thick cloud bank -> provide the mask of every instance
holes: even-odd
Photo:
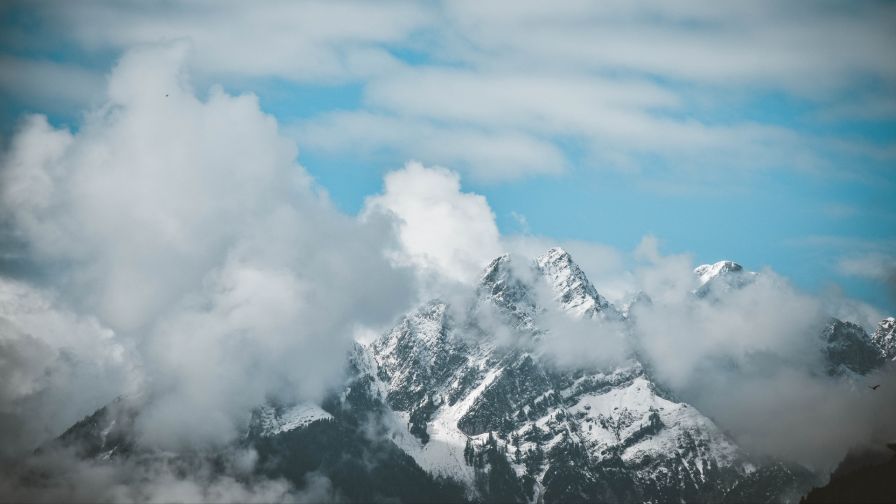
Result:
[[[63,406],[50,391],[55,378],[78,361],[92,366],[65,379],[66,404],[82,404],[80,415],[125,389],[127,381],[140,381],[153,400],[139,423],[144,441],[161,446],[198,445],[229,440],[244,426],[251,408],[270,398],[316,400],[340,377],[345,352],[358,325],[386,323],[406,307],[414,290],[412,274],[391,264],[382,251],[396,248],[391,224],[381,216],[360,222],[335,210],[317,192],[307,173],[296,163],[297,147],[279,133],[277,121],[261,112],[253,95],[232,96],[215,87],[201,100],[191,89],[184,68],[186,45],[141,48],[127,54],[109,74],[107,103],[87,114],[77,132],[54,128],[41,116],[26,117],[3,158],[0,202],[5,225],[28,252],[30,262],[54,272],[48,288],[59,306],[41,308],[50,314],[31,325],[21,322],[29,308],[26,303],[7,303],[3,330],[4,362],[3,423],[24,423],[55,415]],[[16,298],[34,296],[11,284],[4,295]],[[17,430],[4,428],[0,445],[9,446]],[[133,349],[134,361],[122,366],[124,351]],[[43,433],[58,434],[58,424]],[[72,420],[72,411],[58,422]]]

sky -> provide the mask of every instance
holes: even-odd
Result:
[[[85,110],[100,103],[108,72],[126,50],[142,45],[182,40],[190,46],[190,79],[200,97],[217,84],[230,93],[251,93],[297,144],[299,161],[344,212],[358,213],[366,198],[382,190],[384,174],[413,160],[459,172],[464,188],[487,197],[502,233],[596,242],[631,251],[645,234],[659,237],[663,251],[692,254],[697,264],[732,258],[755,270],[770,266],[812,293],[846,293],[891,314],[896,308],[891,281],[894,273],[896,133],[896,7],[890,2],[753,2],[742,7],[695,0],[669,6],[662,2],[495,2],[298,2],[249,7],[236,2],[155,3],[61,2],[4,3],[2,12],[0,133],[8,140],[26,112],[47,114],[51,124],[78,130]]]

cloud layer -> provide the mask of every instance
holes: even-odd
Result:
[[[391,0],[373,7],[363,2],[273,2],[251,8],[233,1],[143,6],[89,2],[72,5],[49,3],[31,6],[32,27],[46,37],[35,37],[13,24],[4,41],[18,52],[43,52],[56,39],[90,55],[114,53],[144,44],[183,40],[193,45],[192,64],[204,81],[225,81],[238,85],[266,78],[294,83],[358,85],[361,100],[301,121],[296,127],[306,148],[338,154],[384,152],[463,170],[482,180],[504,180],[530,175],[562,172],[579,153],[594,167],[639,171],[644,157],[658,159],[681,175],[734,169],[791,168],[841,172],[837,159],[864,159],[866,166],[893,161],[893,147],[840,136],[833,142],[822,133],[826,121],[892,117],[891,97],[896,81],[896,65],[888,53],[896,41],[890,27],[896,19],[896,8],[883,1],[844,6],[836,3],[758,1],[748,7],[694,0],[669,6],[657,1],[593,3],[571,0],[544,5],[531,1],[488,4],[467,0],[421,4]],[[10,77],[0,84],[21,96],[36,95],[74,102],[97,86],[96,71],[38,59],[8,57],[0,62]],[[798,119],[822,127],[804,128],[752,112],[766,96],[781,94],[809,112]],[[43,75],[69,76],[75,84],[62,94],[41,84]]]

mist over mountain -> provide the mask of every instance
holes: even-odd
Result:
[[[647,233],[632,251],[588,241],[503,232],[487,197],[464,189],[457,171],[413,161],[384,175],[380,192],[366,196],[357,212],[346,213],[297,160],[297,145],[257,96],[191,84],[191,43],[177,40],[129,49],[106,77],[106,92],[75,127],[60,126],[39,113],[24,116],[0,157],[0,426],[0,501],[181,502],[798,502],[812,487],[822,487],[849,451],[884,445],[896,439],[896,343],[893,317],[860,300],[804,291],[770,267],[754,269],[729,259],[699,266],[690,254],[668,254],[658,238]],[[606,218],[568,216],[568,221],[600,230]]]

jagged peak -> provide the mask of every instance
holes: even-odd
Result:
[[[871,341],[879,350],[882,356],[887,360],[896,360],[896,318],[892,317],[887,317],[880,321],[874,333],[871,337]]]
[[[489,274],[501,269],[510,263],[511,257],[509,253],[504,253],[489,262],[489,264],[485,268],[480,278],[483,282]]]
[[[639,306],[651,306],[653,302],[652,298],[642,290],[638,290],[634,295],[630,296],[624,304],[622,309],[622,313],[625,317],[629,317],[634,307]]]
[[[828,373],[832,375],[853,373],[864,375],[884,364],[885,357],[879,347],[867,333],[863,327],[851,321],[844,321],[831,317],[821,334],[824,345],[822,349],[828,364]]]
[[[571,256],[564,248],[557,246],[559,247],[553,247],[549,249],[537,259],[540,261],[542,259],[550,260],[554,260],[558,259],[567,261],[572,262]]]
[[[699,287],[692,292],[699,298],[714,298],[732,291],[740,289],[750,284],[758,277],[758,273],[746,270],[738,263],[728,260],[724,260],[711,264],[704,264],[694,269],[694,274],[698,276]]]
[[[535,260],[535,265],[551,286],[557,299],[565,311],[581,316],[591,317],[601,313],[615,317],[619,315],[616,309],[601,296],[582,270],[575,262],[570,254],[560,247],[553,247]]]
[[[699,278],[701,285],[705,284],[714,278],[727,273],[734,273],[743,272],[744,268],[740,264],[730,260],[723,260],[712,264],[704,264],[699,266],[694,269],[694,272]]]

